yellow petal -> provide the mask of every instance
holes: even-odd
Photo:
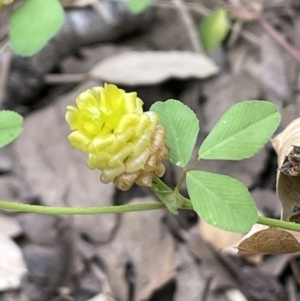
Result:
[[[73,131],[68,137],[72,147],[77,149],[83,152],[87,153],[88,151],[88,145],[91,141],[89,138],[82,133],[77,131]]]
[[[107,168],[103,169],[101,176],[101,181],[104,183],[108,183],[112,181],[118,176],[125,172],[125,166],[123,165],[124,166],[120,166],[113,168]]]
[[[147,147],[139,156],[133,157],[128,158],[125,163],[126,168],[126,172],[129,173],[134,172],[140,169],[143,169],[146,162],[150,154],[150,151]]]
[[[98,153],[96,152],[94,153],[90,153],[89,151],[88,163],[87,163],[89,168],[92,169],[99,168],[97,169],[102,169],[107,167],[107,163],[111,156],[111,154],[107,152],[103,151]]]

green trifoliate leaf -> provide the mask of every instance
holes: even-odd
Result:
[[[174,99],[170,99],[164,102],[157,102],[153,104],[150,110],[156,112],[159,116],[159,123],[166,127],[166,143],[170,150],[170,162],[180,167],[185,167],[188,163],[191,157],[193,149],[195,145],[197,138],[199,130],[199,121],[194,112],[190,108],[179,101]]]
[[[229,29],[226,10],[219,8],[204,18],[199,27],[200,37],[204,50],[208,52],[212,50],[227,36]]]
[[[129,0],[129,3],[128,3],[130,11],[133,13],[137,14],[142,12],[150,5],[151,1],[152,0]]]
[[[17,53],[24,56],[30,56],[42,49],[51,38],[56,34],[63,24],[64,18],[64,12],[59,0],[26,0],[12,15],[9,22],[9,32],[12,48]]]
[[[281,117],[277,109],[272,103],[264,101],[254,101],[246,101],[238,103],[232,106],[221,118],[206,138],[202,144],[199,151],[199,157],[203,159],[214,159],[235,160],[239,160],[251,157],[261,149],[269,139],[277,128],[280,122]]]
[[[258,216],[256,206],[247,188],[238,180],[229,176],[200,171],[189,171],[187,174],[187,188],[194,209],[200,217],[208,223],[228,231],[237,232],[246,232],[250,230],[253,224],[257,222]]]
[[[0,147],[4,146],[11,142],[17,137],[19,136],[23,129],[22,126],[23,121],[23,117],[17,113],[10,111],[5,111],[0,111]]]

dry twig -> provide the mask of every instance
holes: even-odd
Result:
[[[187,32],[190,38],[193,48],[195,52],[203,52],[203,50],[200,43],[199,42],[199,38],[197,29],[191,16],[183,0],[172,0],[172,2],[177,9],[187,30]]]

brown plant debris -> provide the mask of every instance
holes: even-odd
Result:
[[[280,171],[289,176],[300,176],[300,146],[293,145],[293,149],[290,152],[285,158],[282,165],[279,168]]]

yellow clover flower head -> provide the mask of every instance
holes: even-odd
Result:
[[[154,112],[143,112],[142,106],[143,102],[135,92],[128,93],[114,85],[105,83],[104,87],[94,87],[80,94],[76,99],[77,107],[73,106],[67,106],[66,120],[69,125],[72,132],[68,137],[72,147],[88,154],[88,167],[92,169],[99,168],[102,172],[100,179],[103,183],[114,182],[117,187],[122,190],[127,190],[135,183],[142,186],[151,186],[154,175],[162,176],[166,170],[161,160],[168,159],[169,151],[165,144],[165,129],[162,125],[157,125],[158,115]]]

